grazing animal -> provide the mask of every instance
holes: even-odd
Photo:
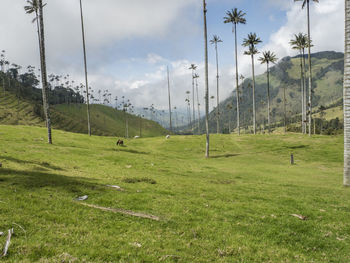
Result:
[[[118,140],[116,144],[118,146],[123,146],[124,144],[123,140],[119,139]]]
[[[140,136],[135,136],[134,139],[136,139],[140,138]]]
[[[170,139],[170,135],[168,135],[167,134],[166,139]]]

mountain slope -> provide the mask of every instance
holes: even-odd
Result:
[[[283,118],[283,88],[285,87],[286,91],[287,111],[287,116],[294,116],[300,114],[301,110],[300,66],[300,56],[294,57],[284,57],[278,64],[271,68],[270,90],[271,98],[271,113],[272,123],[281,121]],[[333,104],[342,99],[342,87],[344,67],[344,53],[327,51],[312,54],[313,78],[313,109],[315,110],[322,106]],[[267,98],[267,94],[266,73],[256,77],[256,97],[257,125],[260,127],[267,122],[267,108],[266,104]],[[241,128],[252,124],[252,91],[251,87],[252,80],[248,77],[241,86],[241,92],[240,96],[241,104]],[[229,121],[232,127],[236,127],[236,94],[232,93],[230,97],[220,103],[221,113],[220,117],[222,129],[228,131]],[[216,131],[216,110],[214,109],[210,114],[210,132]],[[228,105],[232,105],[232,110],[227,110]],[[201,125],[203,131],[204,125],[203,119]]]

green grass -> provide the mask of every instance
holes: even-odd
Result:
[[[146,139],[128,140],[125,147],[115,147],[115,138],[80,135],[54,130],[54,145],[47,145],[45,128],[0,126],[0,160],[4,166],[0,170],[0,232],[14,227],[15,233],[7,256],[2,262],[350,262],[350,189],[342,188],[342,137],[315,136],[311,138],[297,134],[279,135],[244,135],[240,137],[233,135],[211,135],[211,159],[204,159],[205,136],[172,136],[168,141],[163,137]],[[84,195],[90,196],[84,203],[106,207],[129,210],[159,216],[161,221],[156,221],[103,211],[81,205],[72,199]],[[301,214],[309,218],[303,222],[290,214]],[[295,155],[296,165],[290,166],[289,161],[291,152]],[[120,185],[125,191],[117,191],[105,185]],[[0,237],[0,244],[4,245],[5,237]],[[15,224],[22,226],[25,232]]]

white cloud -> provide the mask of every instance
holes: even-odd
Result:
[[[314,45],[313,52],[329,50],[342,51],[344,50],[344,2],[341,0],[324,0],[319,3],[312,3],[310,7],[311,11],[310,18],[311,16],[311,35]],[[306,9],[301,9],[301,3],[295,3],[287,10],[287,22],[276,32],[272,34],[268,44],[264,46],[264,49],[270,49],[277,53],[280,58],[287,55],[294,55],[295,51],[291,50],[289,43],[290,39],[292,39],[294,35],[300,32],[307,33],[307,28]]]
[[[149,53],[151,54],[148,54],[147,58],[147,62],[151,64],[156,64],[160,62],[164,61],[164,58],[163,58],[159,55],[153,53]]]
[[[194,61],[176,56],[173,49],[167,54],[158,55],[156,51],[150,51],[143,57],[134,54],[115,62],[113,50],[123,41],[138,41],[144,38],[150,39],[154,42],[171,39],[178,34],[179,49],[186,49],[185,41],[192,33],[202,37],[202,28],[197,19],[201,16],[201,1],[191,0],[105,0],[101,1],[91,0],[83,0],[85,15],[86,35],[88,47],[89,81],[95,89],[108,89],[115,96],[126,96],[139,106],[154,104],[166,110],[167,104],[166,64],[170,66],[170,74],[173,104],[179,108],[184,107],[185,91],[192,90],[191,81],[191,72],[188,68],[192,62],[198,64],[200,96],[202,106],[204,96],[203,61]],[[83,81],[80,19],[79,14],[79,1],[65,0],[50,0],[45,8],[45,21],[49,72],[64,73],[68,72],[76,80]],[[31,22],[32,17],[25,14],[23,9],[24,1],[2,0],[2,8],[12,12],[2,12],[0,19],[0,32],[3,32],[0,41],[0,48],[7,50],[10,59],[24,66],[28,64],[38,65],[38,47],[35,26]],[[323,0],[318,4],[311,3],[311,30],[314,46],[313,51],[333,50],[344,51],[344,0]],[[270,4],[286,12],[286,22],[276,32],[272,32],[269,41],[258,49],[262,51],[268,49],[276,53],[279,58],[296,54],[290,47],[289,42],[293,35],[301,31],[306,32],[306,10],[301,10],[301,3],[295,3],[291,0],[265,0]],[[234,90],[234,64],[220,65],[221,99],[226,97]],[[239,73],[247,77],[251,76],[251,62],[249,56],[239,55]],[[112,62],[130,64],[130,76],[118,76],[118,73],[108,71]],[[215,95],[215,80],[216,70],[215,65],[210,65],[210,95]],[[214,2],[226,2],[234,5],[245,2],[242,0],[210,0]],[[264,73],[265,68],[256,61],[256,74]],[[137,76],[132,76],[135,70],[136,64],[143,68],[143,72]],[[210,61],[214,62],[215,56],[210,48]],[[218,53],[222,56],[228,55],[233,57],[233,53],[227,54]],[[191,15],[185,13],[191,6]],[[242,54],[243,48],[239,46],[239,53]],[[272,16],[270,20],[277,19]]]

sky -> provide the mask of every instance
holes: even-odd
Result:
[[[204,52],[202,0],[83,0],[88,62],[89,84],[97,94],[97,90],[108,90],[113,96],[126,97],[137,107],[147,107],[153,104],[159,109],[168,109],[167,90],[167,66],[170,72],[172,107],[185,108],[186,91],[192,91],[192,79],[189,67],[192,63],[198,65],[200,102],[204,109]],[[246,13],[247,24],[238,26],[239,73],[249,78],[251,74],[250,58],[243,55],[244,48],[240,45],[249,32],[255,32],[264,42],[258,46],[259,51],[272,50],[279,58],[296,55],[296,51],[290,48],[289,43],[294,34],[307,31],[306,10],[301,8],[301,3],[290,0],[207,0],[208,36],[218,35],[223,41],[219,46],[220,86],[220,100],[226,99],[235,88],[234,39],[232,32],[232,25],[223,23],[223,18],[228,10],[238,8]],[[48,73],[63,75],[69,74],[71,79],[77,83],[84,82],[83,58],[79,0],[46,0],[44,15]],[[23,66],[32,65],[39,67],[38,41],[35,26],[32,22],[33,16],[24,13],[25,0],[1,0],[0,31],[0,50],[6,50],[7,59]],[[311,33],[314,45],[313,52],[331,50],[344,52],[344,0],[320,0],[320,3],[311,3]],[[214,47],[209,44],[209,96],[216,96],[216,71]],[[256,74],[264,73],[265,67],[256,62]],[[211,107],[215,106],[212,100]]]

